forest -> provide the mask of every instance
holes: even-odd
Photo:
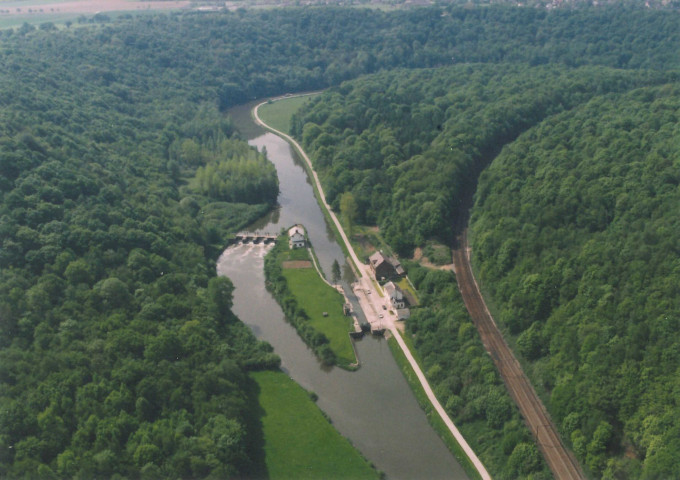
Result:
[[[2,110],[0,149],[2,187],[0,273],[0,378],[2,382],[0,421],[3,450],[0,477],[9,478],[167,477],[229,477],[257,471],[261,447],[256,441],[252,403],[255,394],[247,370],[276,368],[280,362],[269,345],[258,342],[230,311],[232,286],[228,279],[215,277],[213,261],[228,235],[269,210],[278,191],[274,169],[234,135],[231,125],[220,116],[216,104],[164,102],[150,90],[136,91],[136,101],[119,99],[105,86],[85,81],[79,88],[75,71],[59,96],[55,81],[42,75],[54,90],[19,76],[2,85],[13,93]],[[250,190],[226,198],[192,185],[212,163],[238,166],[226,176],[219,172],[213,178],[239,181]],[[197,160],[176,145],[194,147],[211,158]],[[268,181],[268,189],[256,188],[251,178]]]
[[[680,111],[680,85],[676,83],[638,89],[625,94],[600,97],[539,124],[508,146],[482,175],[471,222],[475,263],[480,277],[498,305],[498,316],[516,341],[518,351],[526,358],[535,383],[543,387],[551,412],[579,458],[594,475],[626,473],[629,477],[670,478],[680,472],[678,411],[680,280],[680,162],[678,115]]]
[[[406,326],[409,334],[423,363],[424,371],[441,404],[493,477],[503,479],[549,479],[551,475],[529,431],[523,422],[518,410],[512,401],[490,357],[485,350],[466,309],[452,273],[423,267],[414,262],[407,262],[409,277],[418,290],[422,306],[413,310]]]
[[[294,117],[293,130],[313,158],[334,208],[343,211],[343,200],[349,193],[359,206],[358,223],[377,226],[387,242],[406,258],[432,238],[449,245],[470,207],[473,263],[497,316],[568,443],[589,474],[596,478],[671,478],[679,469],[677,435],[677,375],[680,251],[678,242],[679,168],[678,159],[678,72],[670,71],[548,66],[470,64],[436,69],[394,70],[343,83],[311,101]],[[540,462],[527,460],[535,455],[503,389],[493,374],[483,377],[485,363],[491,361],[466,333],[472,328],[457,291],[451,290],[455,277],[427,272],[412,262],[408,273],[425,299],[406,324],[445,408],[464,431],[475,424],[472,445],[500,479],[546,474]]]
[[[362,205],[360,222],[380,224],[395,249],[402,254],[431,236],[447,242],[459,195],[448,187],[462,188],[507,142],[550,129],[576,129],[582,115],[604,115],[593,101],[609,109],[613,132],[583,131],[594,138],[609,138],[589,176],[569,180],[594,198],[604,191],[603,204],[584,204],[581,215],[565,216],[556,208],[532,218],[545,235],[534,247],[552,238],[567,242],[517,261],[524,245],[505,245],[507,264],[498,265],[491,249],[506,233],[487,231],[498,200],[492,195],[493,169],[483,176],[473,223],[476,266],[504,312],[523,308],[529,317],[509,326],[545,388],[551,410],[577,453],[593,473],[663,476],[678,458],[673,383],[673,351],[665,347],[676,337],[673,285],[673,194],[678,191],[673,160],[674,76],[661,71],[678,67],[679,18],[669,13],[628,8],[557,11],[497,7],[461,8],[450,6],[391,12],[322,8],[108,17],[96,16],[63,29],[24,27],[0,31],[0,441],[0,475],[4,478],[229,478],[261,472],[262,450],[249,371],[278,368],[279,358],[231,313],[231,281],[215,276],[214,262],[231,235],[273,208],[278,188],[273,166],[240,139],[224,113],[228,107],[258,97],[337,86],[296,121],[296,132],[317,155],[319,170],[329,176],[336,153],[347,168],[329,188],[337,196],[352,190]],[[425,292],[444,280],[450,305],[432,303],[414,316],[412,333],[453,329],[468,355],[452,352],[445,335],[421,335],[416,344],[425,357],[454,417],[488,425],[487,445],[501,439],[494,473],[540,476],[545,470],[468,322],[461,318],[451,278],[431,280],[423,273],[417,283]],[[602,182],[597,168],[607,168],[634,132],[646,132],[635,152],[654,146],[659,157],[635,166],[611,164],[613,173],[649,177],[644,186]],[[326,98],[340,113],[345,97],[362,86],[343,82],[371,72],[427,67],[366,78],[366,97],[378,106],[338,117],[323,111]],[[560,254],[564,265],[564,296],[538,298],[538,311],[525,301],[532,284],[551,285],[545,261]],[[407,208],[420,203],[423,227],[399,229],[404,217],[388,215],[392,196]],[[512,186],[514,193],[533,189],[528,164]],[[612,388],[590,388],[600,369],[612,369]],[[652,289],[622,298],[634,285],[615,281],[619,272]],[[639,249],[624,250],[615,233],[628,228]],[[461,363],[472,359],[474,373],[452,380]],[[631,382],[647,391],[633,399],[620,395]],[[551,230],[575,230],[568,221],[591,236],[588,241]],[[625,250],[641,271],[614,262]],[[423,168],[443,171],[434,179],[412,175]],[[493,396],[497,409],[467,400]],[[515,217],[493,228],[522,229]],[[338,146],[346,132],[355,149],[344,151]],[[522,278],[525,292],[508,290],[514,278]],[[379,92],[392,88],[390,103],[381,102]],[[435,154],[449,151],[448,161],[440,167]],[[617,224],[612,204],[629,218]],[[547,142],[533,161],[549,158]],[[611,264],[584,269],[581,260]],[[370,188],[388,195],[374,199],[364,191]],[[583,357],[560,360],[576,348]],[[549,351],[530,347],[537,337]],[[382,185],[384,174],[400,185]]]
[[[450,244],[456,217],[468,206],[465,199],[469,197],[479,171],[498,153],[499,147],[512,141],[521,132],[545,118],[583,102],[596,95],[626,90],[635,86],[665,82],[672,74],[633,70],[625,71],[596,67],[528,67],[524,65],[467,65],[425,70],[394,70],[347,83],[330,90],[296,115],[292,130],[302,140],[305,150],[312,153],[316,168],[325,181],[328,202],[340,211],[341,196],[349,191],[358,205],[357,223],[379,225],[385,239],[400,255],[408,255],[413,249],[433,237]]]

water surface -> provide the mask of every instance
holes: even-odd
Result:
[[[227,249],[218,261],[217,274],[229,276],[235,285],[233,312],[251,328],[257,337],[270,343],[282,360],[282,369],[304,388],[318,394],[318,406],[329,416],[335,427],[355,445],[364,456],[391,479],[467,479],[463,470],[430,425],[393,358],[385,339],[370,337],[355,342],[362,368],[355,372],[323,367],[285,319],[281,309],[264,287],[263,258],[270,247],[255,245],[237,245]],[[343,252],[335,240],[313,195],[313,190],[304,170],[285,141],[270,133],[265,133],[251,121],[250,112],[251,105],[232,109],[230,114],[241,132],[258,149],[266,148],[269,158],[276,166],[280,183],[279,208],[250,228],[274,233],[299,222],[305,226],[322,268],[328,275],[334,259],[346,267]]]

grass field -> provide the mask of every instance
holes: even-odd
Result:
[[[293,114],[305,103],[316,94],[286,98],[268,103],[259,108],[259,115],[264,122],[274,128],[287,134],[290,134],[291,118]]]
[[[296,299],[298,303],[310,317],[309,323],[316,330],[323,333],[329,340],[331,349],[335,352],[339,366],[348,366],[357,362],[348,333],[352,330],[352,322],[350,317],[344,316],[342,309],[344,302],[343,296],[321,279],[315,269],[284,269],[283,274],[287,281],[289,290]],[[328,316],[324,317],[322,312],[327,312]]]
[[[293,261],[298,260],[307,260],[311,261],[307,248],[299,248],[297,249],[289,249],[281,254],[280,260],[284,261],[289,260]]]
[[[21,27],[25,23],[38,27],[39,25],[50,22],[60,29],[66,28],[67,24],[72,24],[76,27],[93,24],[87,23],[82,25],[77,21],[81,18],[92,19],[94,15],[100,14],[94,25],[101,25],[109,23],[124,14],[143,15],[152,14],[162,11],[176,10],[184,6],[189,6],[188,2],[182,3],[172,0],[162,1],[150,0],[146,1],[124,0],[16,0],[6,1],[0,0],[0,29]]]
[[[259,386],[258,400],[264,413],[261,419],[265,441],[265,461],[270,480],[289,479],[376,479],[380,476],[352,445],[334,429],[311,399],[308,393],[282,372],[263,371],[250,374]]]

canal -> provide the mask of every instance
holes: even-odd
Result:
[[[361,453],[390,479],[460,479],[467,478],[462,468],[432,428],[396,364],[384,339],[367,336],[355,343],[362,367],[355,372],[323,367],[285,319],[281,309],[264,287],[263,259],[269,247],[248,244],[229,247],[218,260],[217,274],[229,276],[235,286],[233,311],[260,339],[269,342],[282,360],[282,369],[304,388],[318,394],[318,405],[331,419],[337,430],[349,439]],[[296,158],[287,142],[255,125],[250,116],[251,104],[231,109],[230,115],[243,137],[260,150],[266,149],[268,157],[276,167],[280,182],[279,207],[248,229],[275,233],[298,222],[304,225],[324,272],[329,272],[334,259],[343,265],[345,281],[351,281],[351,271],[346,264],[342,250],[336,242],[314,197],[313,190],[300,161]]]

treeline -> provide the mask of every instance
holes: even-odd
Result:
[[[324,364],[329,366],[337,364],[337,357],[334,351],[330,348],[329,340],[324,333],[317,330],[309,324],[309,316],[305,310],[299,306],[297,301],[290,291],[282,271],[282,255],[289,250],[287,234],[278,238],[275,247],[265,256],[264,269],[267,290],[272,294],[279,304],[287,320],[293,325],[300,336]],[[297,252],[308,253],[302,249]]]
[[[110,86],[102,101],[115,100],[111,108],[123,108],[141,89],[161,88],[168,98],[179,98],[178,92],[191,87],[187,102],[203,99],[217,100],[222,109],[248,100],[274,94],[323,88],[363,74],[399,67],[431,67],[474,62],[582,65],[595,64],[621,68],[648,68],[663,69],[680,65],[676,46],[680,43],[680,17],[672,12],[630,8],[589,8],[548,12],[544,9],[502,7],[466,8],[454,5],[390,12],[366,9],[310,8],[201,14],[195,13],[133,17],[126,14],[109,23],[96,23],[95,27],[72,26],[66,33],[27,27],[0,32],[4,41],[10,41],[10,47],[0,52],[2,70],[18,75],[34,74],[42,86],[50,91],[88,92],[91,83]],[[69,85],[54,81],[78,73]],[[20,90],[12,93],[23,97]]]
[[[4,446],[0,474],[6,478],[70,477],[85,478],[121,476],[143,478],[233,476],[259,470],[262,463],[252,389],[246,370],[277,367],[280,361],[268,345],[257,342],[250,331],[231,314],[231,281],[215,277],[213,231],[238,229],[262,213],[261,206],[232,205],[237,217],[217,227],[200,217],[181,196],[156,143],[126,136],[125,117],[109,112],[109,133],[113,146],[91,142],[92,119],[88,111],[71,104],[74,120],[65,127],[41,121],[39,114],[21,111],[25,123],[16,134],[3,123],[0,151],[3,194],[0,210],[2,247],[0,257],[0,382],[0,435]],[[208,200],[196,196],[192,201],[209,206]],[[45,100],[47,95],[35,89],[36,99]]]
[[[423,368],[441,404],[494,478],[511,480],[525,478],[537,480],[551,478],[550,472],[489,356],[486,352],[471,320],[459,292],[454,276],[451,272],[427,269],[412,262],[407,262],[409,277],[418,291],[422,307],[413,310],[407,322],[407,332],[413,336],[415,345],[423,362]]]
[[[498,320],[507,327],[520,354],[533,363],[530,373],[535,385],[548,396],[548,406],[583,465],[596,477],[669,477],[676,468],[675,409],[670,399],[676,373],[677,334],[662,334],[672,330],[677,313],[676,244],[678,166],[673,162],[677,148],[677,74],[609,69],[473,65],[434,70],[395,71],[345,83],[320,96],[296,117],[294,127],[321,173],[330,202],[336,207],[348,190],[358,203],[357,222],[377,225],[390,244],[406,254],[432,236],[449,243],[466,196],[473,192],[477,174],[493,159],[491,170],[483,174],[474,209],[473,250],[481,279],[500,309]],[[409,273],[419,291],[431,292],[407,323],[441,400],[463,429],[476,424],[476,451],[483,451],[494,475],[509,478],[541,472],[542,465],[512,460],[514,447],[530,441],[520,426],[511,427],[514,409],[495,408],[496,390],[459,379],[476,360],[491,363],[482,351],[466,348],[463,306],[445,274],[411,269]],[[533,456],[535,447],[521,446],[521,455]],[[617,214],[625,216],[626,222],[615,222]],[[647,380],[631,387],[642,374]]]
[[[661,87],[637,89],[629,93],[599,97],[571,111],[548,119],[506,148],[482,176],[471,223],[473,257],[477,272],[498,307],[497,318],[514,338],[535,383],[542,390],[556,422],[583,464],[598,478],[673,478],[680,469],[680,411],[678,405],[680,335],[677,322],[680,317],[680,131],[678,125],[680,86],[675,82]]]
[[[597,95],[627,90],[636,86],[663,82],[673,75],[592,67],[573,69],[562,67],[531,67],[519,65],[467,65],[440,69],[391,71],[345,83],[314,99],[295,116],[292,128],[312,157],[324,183],[328,201],[337,210],[340,206],[340,196],[350,191],[358,206],[357,223],[377,224],[388,243],[402,255],[410,255],[414,246],[422,246],[431,237],[450,244],[455,223],[473,192],[477,176],[504,144],[510,142],[522,132],[546,117],[571,108]]]
[[[216,146],[212,147],[201,146],[192,140],[186,140],[181,143],[180,158],[201,166],[196,169],[195,177],[189,182],[189,190],[216,200],[230,202],[242,202],[250,204],[265,203],[271,205],[275,203],[279,192],[278,187],[278,179],[274,165],[266,158],[266,154],[261,153],[249,147],[241,141],[225,138],[218,141]]]

